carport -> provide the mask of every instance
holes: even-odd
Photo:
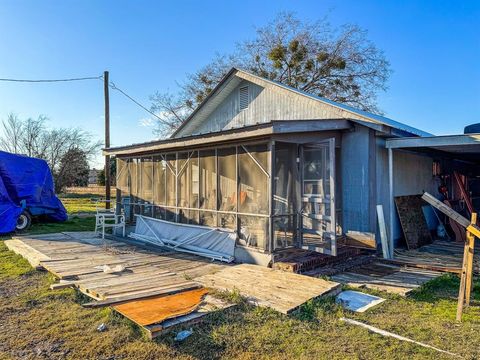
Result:
[[[404,151],[422,154],[432,158],[432,178],[437,177],[447,179],[453,183],[455,173],[459,173],[464,174],[466,187],[468,188],[468,180],[478,180],[480,173],[480,133],[468,133],[466,134],[441,136],[397,138],[386,140],[386,147],[388,150],[388,166],[389,172],[388,176],[389,186],[389,228],[390,256],[393,256],[394,242],[394,238],[395,208],[394,200],[395,192],[395,187],[394,180],[396,176],[407,177],[404,181],[408,181],[409,174],[398,174],[394,173],[395,163],[395,152]],[[469,194],[473,204],[473,209],[479,209],[479,206],[475,206],[480,200],[476,198],[480,193],[480,184],[474,184],[469,190]],[[451,185],[452,193],[456,190],[455,186]],[[451,196],[465,196],[461,194],[451,194]],[[412,172],[417,170],[413,168]]]

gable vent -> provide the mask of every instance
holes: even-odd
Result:
[[[244,86],[244,87],[239,88],[239,98],[240,110],[243,110],[248,108],[249,102],[249,90],[248,86]]]

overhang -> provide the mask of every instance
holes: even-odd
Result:
[[[347,130],[353,127],[352,123],[348,120],[342,119],[336,120],[315,120],[273,121],[266,123],[205,134],[195,135],[179,138],[170,138],[168,139],[103,149],[103,155],[113,155],[117,156],[146,153],[160,151],[172,151],[185,148],[194,148],[203,147],[209,145],[216,145],[256,139],[267,138],[274,134],[297,133],[308,133],[314,131],[324,131]]]
[[[461,134],[457,135],[434,136],[426,137],[413,137],[389,139],[386,140],[386,148],[391,149],[402,149],[415,151],[432,153],[432,151],[445,154],[447,153],[454,157],[459,159],[480,162],[479,153],[480,155],[480,134]]]

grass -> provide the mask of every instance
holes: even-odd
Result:
[[[294,315],[286,316],[265,308],[252,307],[236,292],[215,294],[235,303],[235,307],[209,315],[201,323],[191,326],[194,334],[179,344],[173,340],[180,328],[153,341],[148,341],[141,329],[109,308],[97,309],[84,309],[80,305],[88,299],[71,289],[52,291],[48,287],[55,279],[46,272],[33,271],[24,259],[8,251],[0,241],[0,359],[34,358],[101,359],[328,359],[406,359],[448,359],[446,355],[408,343],[370,333],[364,329],[340,322],[340,316],[349,317],[458,354],[467,359],[480,359],[480,281],[475,281],[473,305],[465,311],[463,323],[455,323],[456,299],[459,281],[455,275],[445,275],[423,286],[407,298],[371,291],[367,292],[387,298],[385,302],[362,314],[348,312],[334,302],[334,298],[324,298],[308,302]],[[89,219],[75,218],[64,224],[35,224],[30,231],[36,233],[89,229]],[[95,329],[102,323],[107,324],[107,330],[100,333]]]

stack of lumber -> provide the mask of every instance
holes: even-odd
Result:
[[[403,296],[405,296],[413,290],[419,287],[423,284],[441,275],[440,272],[388,264],[378,261],[373,262],[330,277],[333,280],[355,288],[364,288],[382,291]]]
[[[395,250],[394,259],[388,262],[414,267],[438,271],[457,273],[461,272],[464,248],[463,244],[454,242],[436,240],[431,244],[415,250],[405,250],[399,249]],[[474,274],[480,274],[480,256],[477,252],[474,257],[473,270]]]
[[[18,237],[4,242],[9,249],[25,257],[33,265],[45,268],[61,280],[57,283],[52,285],[52,289],[74,287],[95,300],[82,306],[88,307],[111,306],[117,311],[146,329],[150,337],[154,337],[176,325],[194,322],[210,312],[227,308],[231,305],[208,294],[204,287],[233,291],[237,290],[256,305],[267,306],[283,313],[291,313],[308,300],[324,295],[332,295],[340,291],[340,284],[316,278],[274,270],[255,265],[233,265],[214,262],[198,256],[172,251],[164,251],[138,246],[123,242],[99,239],[92,233],[60,233],[56,234]],[[109,272],[118,267],[117,272]]]
[[[362,251],[361,249],[344,246],[338,248],[337,256],[332,256],[309,250],[294,248],[285,249],[275,255],[275,260],[273,264],[274,269],[296,273],[302,273],[322,267],[331,266],[348,261],[353,258],[361,255]]]

